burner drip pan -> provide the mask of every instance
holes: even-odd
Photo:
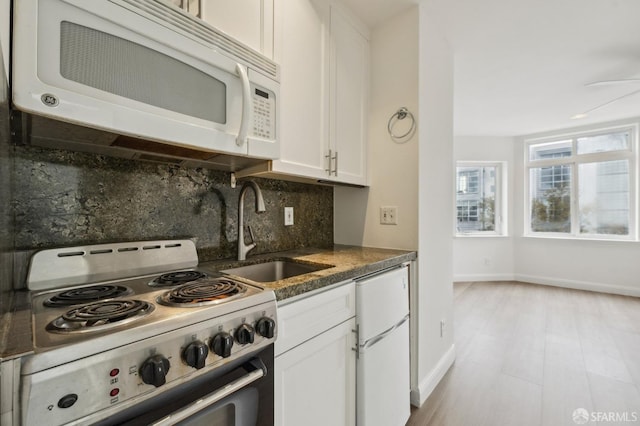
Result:
[[[155,309],[152,304],[138,300],[110,300],[79,306],[66,312],[65,314],[57,318],[47,325],[46,329],[51,332],[58,333],[78,333],[99,331],[126,324],[141,318],[149,314]]]
[[[247,290],[246,286],[238,282],[224,278],[213,278],[182,285],[167,292],[158,298],[158,302],[166,306],[183,307],[189,307],[202,306],[223,303],[242,296]]]
[[[49,307],[60,307],[84,304],[128,295],[132,294],[132,290],[124,286],[110,285],[94,285],[94,286],[72,289],[59,293],[44,301],[42,305]]]

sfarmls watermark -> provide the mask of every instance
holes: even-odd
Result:
[[[587,424],[589,422],[599,422],[603,423],[610,422],[614,422],[618,423],[623,422],[637,422],[640,418],[640,413],[636,412],[616,412],[594,411],[590,412],[583,408],[579,408],[574,411],[572,417],[574,422],[579,425]]]

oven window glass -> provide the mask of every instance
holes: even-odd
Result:
[[[177,424],[180,426],[255,426],[257,423],[257,413],[259,401],[258,389],[250,387],[241,390],[213,405],[204,409],[196,414]]]
[[[203,413],[195,418],[179,423],[180,426],[221,426],[236,425],[235,415],[236,407],[235,405],[228,404],[220,408],[215,409],[215,411]]]

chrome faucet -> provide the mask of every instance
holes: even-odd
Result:
[[[250,226],[248,226],[248,231],[251,241],[248,245],[245,243],[244,232],[244,198],[248,189],[253,189],[255,196],[255,210],[258,214],[266,211],[264,200],[259,186],[254,181],[247,181],[243,186],[240,193],[238,209],[238,260],[240,261],[245,260],[249,251],[256,247],[253,234]]]

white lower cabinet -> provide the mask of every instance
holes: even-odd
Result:
[[[351,319],[300,345],[275,359],[276,378],[275,382],[276,402],[275,415],[276,425],[289,426],[298,426],[355,425],[355,381],[356,355],[353,349],[355,345],[353,330],[355,326],[355,319]]]
[[[356,425],[356,363],[355,308],[355,286],[353,281],[325,292],[313,293],[302,299],[278,308],[279,333],[276,345],[275,372],[275,424],[279,426],[325,426]]]

